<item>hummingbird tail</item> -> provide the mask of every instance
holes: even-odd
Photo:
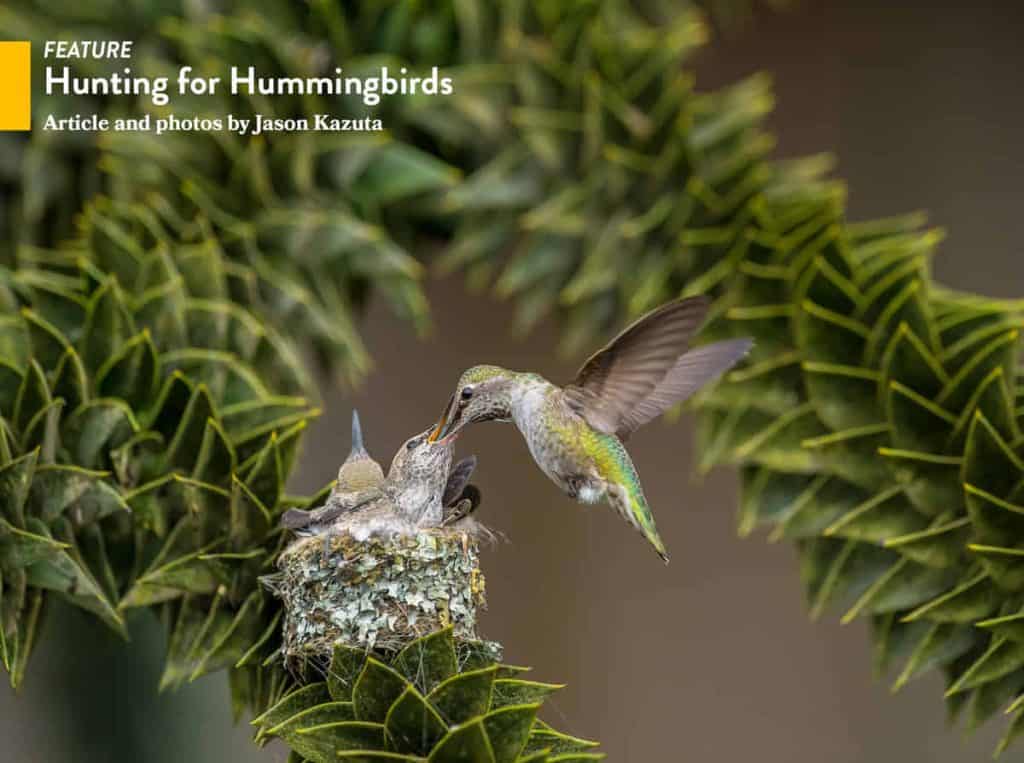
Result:
[[[631,497],[630,508],[638,528],[660,557],[666,564],[670,561],[666,548],[656,528],[653,515],[649,506],[644,498],[640,496],[638,501],[635,497]]]
[[[355,455],[368,455],[364,442],[359,415],[357,409],[353,409],[352,414],[351,437],[351,445],[349,458]]]
[[[668,564],[670,560],[667,550],[654,525],[653,518],[649,527],[645,527],[641,530],[648,541],[665,564]]]
[[[652,512],[642,492],[619,486],[619,490],[609,491],[609,497],[616,510],[634,526],[647,540],[665,563],[669,563],[669,557],[665,546],[657,530]]]

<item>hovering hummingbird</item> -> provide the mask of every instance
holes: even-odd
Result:
[[[309,510],[291,509],[282,516],[282,526],[304,535],[327,533],[343,518],[358,511],[361,520],[372,518],[384,520],[391,516],[395,529],[448,524],[470,513],[479,502],[479,490],[468,482],[477,463],[475,455],[464,459],[451,468],[455,438],[436,443],[428,441],[429,429],[410,438],[396,451],[386,478],[378,463],[371,458],[365,448],[358,414],[353,410],[351,451],[339,471],[337,481],[324,506]]]
[[[623,444],[632,432],[661,414],[728,370],[748,353],[753,343],[749,338],[729,340],[689,349],[690,340],[704,321],[711,300],[700,296],[667,303],[637,320],[586,361],[571,384],[561,388],[535,373],[513,371],[493,365],[477,365],[462,373],[457,388],[429,438],[442,443],[473,421],[513,421],[525,438],[531,455],[543,472],[574,500],[590,504],[603,499],[644,535],[666,563],[668,557],[633,464]]]

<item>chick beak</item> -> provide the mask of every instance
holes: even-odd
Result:
[[[428,438],[428,442],[432,443],[447,436],[451,429],[455,419],[456,411],[456,400],[453,394],[441,416]]]

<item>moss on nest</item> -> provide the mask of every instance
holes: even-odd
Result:
[[[281,556],[278,563],[280,572],[267,582],[284,601],[285,615],[282,652],[288,662],[330,657],[335,643],[380,650],[400,649],[415,638],[452,625],[456,639],[476,642],[477,609],[484,606],[484,581],[479,565],[477,542],[465,533],[432,526],[405,533],[363,535],[348,527],[326,538],[320,535],[297,539]]]

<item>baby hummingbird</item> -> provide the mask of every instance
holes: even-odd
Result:
[[[364,492],[379,488],[385,478],[381,466],[369,455],[364,443],[360,420],[357,410],[353,409],[352,415],[350,452],[339,470],[335,484],[325,505],[312,510],[291,509],[282,516],[282,525],[289,529],[316,532],[323,529],[343,511],[341,507],[355,502]]]
[[[336,483],[323,506],[310,510],[291,509],[282,516],[281,525],[302,535],[319,534],[329,535],[335,525],[357,512],[364,520],[373,517],[382,528],[391,523],[391,529],[409,530],[418,526],[437,526],[455,521],[454,515],[467,515],[479,502],[479,491],[468,483],[477,462],[473,455],[453,465],[454,437],[439,443],[428,441],[429,429],[406,440],[393,457],[386,477],[378,463],[371,458],[364,447],[358,414],[353,410],[352,425],[352,443],[349,455],[339,470]]]
[[[352,414],[350,451],[345,461],[339,469],[335,490],[342,492],[352,492],[378,486],[384,479],[384,474],[380,464],[373,459],[366,449],[364,442],[360,419],[357,410],[353,409]]]
[[[461,374],[456,391],[431,434],[431,439],[444,441],[472,422],[491,420],[512,421],[519,428],[538,467],[571,497],[583,503],[606,502],[643,534],[666,563],[668,558],[634,466],[623,444],[632,432],[683,400],[736,364],[752,348],[752,339],[742,338],[689,348],[690,340],[703,322],[711,302],[707,297],[700,296],[667,303],[637,320],[586,361],[571,384],[561,388],[534,373],[518,372],[491,365],[474,366]]]

